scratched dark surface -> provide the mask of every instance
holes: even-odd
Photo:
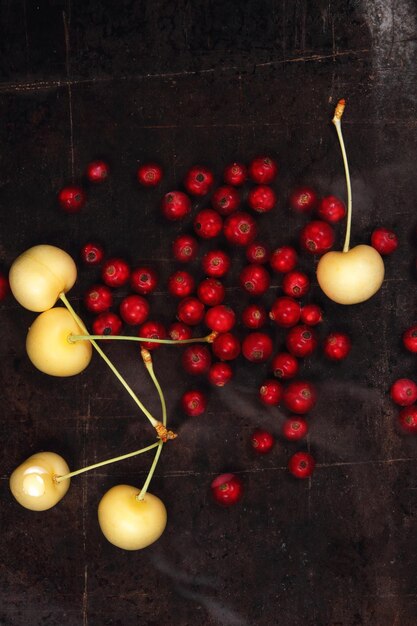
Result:
[[[285,410],[263,408],[257,398],[257,386],[269,373],[268,365],[250,366],[239,357],[233,382],[223,389],[209,389],[203,379],[190,380],[180,366],[180,350],[169,348],[154,353],[155,369],[166,394],[170,420],[180,437],[164,451],[150,490],[164,500],[170,519],[161,540],[143,551],[128,553],[109,545],[100,532],[95,511],[105,490],[120,482],[142,485],[151,461],[143,456],[75,478],[66,497],[52,510],[37,514],[21,508],[9,493],[8,478],[17,464],[43,448],[58,452],[74,469],[146,445],[154,436],[151,428],[98,356],[81,376],[58,380],[36,371],[25,354],[25,334],[36,314],[23,310],[10,295],[0,305],[1,398],[0,619],[1,626],[162,626],[202,624],[206,626],[331,626],[411,626],[417,624],[417,440],[398,431],[397,412],[386,391],[397,377],[417,377],[415,356],[403,350],[400,333],[417,320],[415,165],[417,145],[416,6],[412,0],[222,1],[55,1],[3,0],[0,5],[0,266],[6,272],[17,255],[33,244],[49,243],[63,247],[77,259],[81,245],[92,238],[102,241],[109,256],[122,255],[134,265],[146,261],[158,270],[161,283],[151,299],[152,316],[168,324],[175,318],[175,304],[166,292],[166,280],[174,266],[169,242],[184,226],[163,222],[158,208],[161,196],[179,185],[189,165],[203,163],[214,169],[219,184],[224,164],[235,159],[247,162],[258,153],[271,153],[281,165],[275,188],[280,198],[277,210],[259,220],[261,238],[273,247],[293,241],[305,220],[288,211],[288,191],[298,183],[314,184],[322,194],[345,194],[341,159],[331,119],[337,98],[348,99],[344,128],[351,165],[354,198],[353,243],[367,243],[377,224],[393,228],[401,239],[398,251],[386,261],[386,278],[381,290],[369,302],[348,308],[330,303],[314,284],[308,300],[322,304],[326,314],[319,336],[333,329],[346,330],[354,341],[348,360],[333,367],[319,353],[304,362],[301,375],[316,383],[320,399],[311,414],[308,441],[289,445],[279,437]],[[111,163],[110,181],[89,190],[88,204],[78,215],[65,215],[56,205],[57,190],[73,180],[80,181],[87,163],[100,155]],[[145,374],[135,346],[105,346],[149,409],[159,412],[156,394]],[[208,485],[222,471],[238,472],[245,484],[244,498],[235,508],[223,509],[212,502]],[[178,406],[181,393],[192,385],[208,390],[209,407],[201,418],[185,418]],[[312,479],[298,482],[285,470],[289,456],[298,449],[310,449],[318,464]],[[158,160],[166,172],[161,186],[152,191],[137,188],[135,167],[146,160]],[[253,427],[267,427],[277,438],[277,445],[267,457],[256,456],[248,444]],[[80,267],[78,281],[68,296],[89,324],[82,302],[83,291],[97,278],[97,271]],[[244,256],[238,250],[227,285],[227,301],[239,311],[245,302],[236,278]],[[280,279],[274,276],[266,301],[280,293]],[[314,259],[302,257],[301,264],[314,280]],[[270,327],[277,350],[284,336]],[[343,226],[337,228],[339,245],[343,239]],[[192,271],[202,275],[198,261]],[[116,305],[125,292],[117,291]]]

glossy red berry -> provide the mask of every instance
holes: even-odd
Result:
[[[402,336],[403,346],[409,351],[415,353],[417,352],[417,325],[413,325],[404,332]]]
[[[163,175],[162,167],[158,164],[154,163],[143,163],[137,170],[137,179],[139,183],[143,186],[148,187],[154,187],[158,185],[162,179]]]
[[[236,211],[225,219],[223,227],[223,232],[228,242],[233,245],[246,246],[253,242],[257,234],[257,227],[254,218],[249,214],[243,211]]]
[[[274,447],[275,439],[271,433],[267,431],[260,429],[256,429],[251,436],[251,446],[257,453],[261,454],[265,454],[269,452]]]
[[[271,357],[273,349],[273,343],[269,335],[264,333],[255,331],[247,334],[242,343],[242,353],[245,358],[251,362],[265,362]]]
[[[203,239],[211,239],[217,237],[223,229],[223,220],[217,211],[210,209],[204,209],[198,212],[195,217],[193,223],[194,230],[197,235]]]
[[[269,253],[267,248],[264,244],[257,242],[253,242],[246,247],[245,253],[247,260],[251,263],[255,263],[262,264],[267,262],[269,258]]]
[[[268,156],[259,156],[254,159],[250,163],[248,168],[248,172],[251,179],[255,182],[259,184],[268,184],[272,182],[276,177],[278,172],[278,166],[275,160]]]
[[[205,306],[198,298],[191,296],[185,298],[178,303],[177,310],[177,316],[178,320],[184,323],[192,326],[197,325],[203,320],[205,311]]]
[[[276,298],[271,307],[269,315],[270,319],[274,321],[279,326],[285,328],[289,328],[296,325],[299,321],[301,314],[301,308],[299,302],[288,296],[282,296],[277,298]]]
[[[138,330],[138,337],[141,337],[151,339],[159,339],[163,340],[166,339],[166,330],[162,323],[154,320],[148,320],[141,325]],[[154,342],[140,342],[140,346],[150,351],[160,348],[162,344]]]
[[[202,344],[193,344],[186,347],[182,355],[182,366],[187,373],[194,375],[199,375],[207,373],[211,364],[211,354],[208,348]]]
[[[417,406],[407,406],[400,411],[398,417],[399,423],[403,430],[409,433],[417,434]]]
[[[289,205],[292,210],[298,213],[309,213],[317,206],[318,200],[318,196],[316,191],[312,187],[306,186],[302,186],[294,189],[289,197]]]
[[[233,370],[230,364],[226,362],[220,361],[212,364],[207,374],[209,382],[215,386],[222,387],[226,384],[232,379],[233,375]]]
[[[322,254],[329,250],[333,246],[335,237],[333,227],[328,223],[321,220],[313,220],[305,225],[303,229],[301,230],[299,239],[300,241],[300,247],[305,251],[311,254]]]
[[[247,169],[245,165],[241,163],[235,162],[226,166],[223,175],[224,181],[229,185],[236,186],[240,186],[246,181],[247,177]]]
[[[394,231],[383,227],[379,227],[372,232],[371,239],[371,244],[381,255],[386,256],[391,254],[397,249],[398,245],[398,238]]]
[[[269,262],[271,267],[273,271],[280,273],[286,273],[294,270],[297,264],[298,260],[298,255],[296,251],[293,247],[289,246],[282,246],[274,250],[273,250],[270,256]]]
[[[186,217],[191,212],[191,201],[188,195],[180,191],[170,191],[163,198],[161,205],[162,214],[163,214],[165,218],[171,221],[177,221]]]
[[[285,380],[290,379],[296,376],[299,370],[299,363],[297,359],[293,354],[285,352],[280,352],[273,357],[271,364],[272,369],[274,376],[280,379]]]
[[[264,381],[261,385],[259,389],[259,398],[263,404],[271,406],[275,406],[279,404],[281,400],[283,393],[283,387],[281,383],[273,379],[269,379]]]
[[[288,468],[291,474],[297,478],[301,479],[305,479],[311,476],[315,468],[315,460],[309,453],[300,451],[294,454],[289,460],[288,464]]]
[[[188,193],[197,196],[202,196],[207,194],[212,186],[214,181],[213,173],[205,167],[201,166],[193,166],[187,173],[184,181],[184,185]]]
[[[88,311],[96,313],[101,313],[109,310],[113,303],[113,297],[110,288],[104,285],[96,284],[89,288],[86,292],[84,296],[84,304]]]
[[[305,419],[294,416],[286,419],[282,426],[282,436],[289,441],[297,441],[303,439],[307,435],[308,431],[308,424]]]
[[[110,171],[109,165],[105,161],[99,160],[88,163],[86,170],[86,177],[90,182],[95,183],[99,183],[104,181],[108,178]]]
[[[323,347],[323,352],[327,358],[333,361],[339,361],[345,359],[348,355],[351,349],[352,344],[350,337],[346,333],[338,332],[332,332],[324,339],[322,347]]]
[[[93,334],[98,335],[120,335],[122,328],[122,321],[118,315],[114,313],[110,312],[105,312],[98,315],[92,324]]]
[[[300,414],[304,414],[310,411],[315,405],[317,398],[317,394],[314,385],[308,381],[300,380],[296,380],[288,383],[287,387],[284,390],[283,397],[283,401],[287,409],[293,413]]]
[[[171,275],[168,279],[168,289],[169,293],[175,297],[183,298],[189,296],[194,290],[195,286],[195,282],[193,276],[188,272],[182,270],[178,270]]]
[[[285,342],[288,351],[294,356],[300,358],[308,357],[314,352],[317,347],[318,341],[315,331],[310,327],[306,325],[297,325],[288,330]]]
[[[242,311],[241,318],[242,322],[245,327],[252,329],[258,329],[265,325],[267,318],[267,313],[265,309],[262,305],[256,304],[250,304]]]
[[[62,209],[68,213],[75,213],[79,212],[84,205],[86,201],[86,195],[84,191],[81,187],[77,186],[68,186],[61,189],[58,195],[58,201]]]
[[[203,256],[202,261],[202,266],[204,273],[209,276],[219,278],[225,275],[229,270],[231,265],[231,261],[230,257],[227,253],[222,250],[210,250]]]
[[[230,473],[225,474],[221,474],[214,479],[211,484],[211,490],[212,496],[217,503],[223,506],[231,506],[237,503],[242,498],[243,492],[243,483],[239,477]]]
[[[222,303],[225,297],[225,288],[223,284],[217,279],[212,277],[204,278],[200,283],[197,288],[197,293],[198,297],[205,305],[210,306],[215,306]]]
[[[323,321],[323,311],[318,305],[314,304],[306,304],[301,309],[301,315],[300,319],[302,323],[306,324],[309,326],[315,326]]]
[[[85,265],[99,265],[103,261],[104,257],[104,249],[101,245],[95,242],[87,242],[81,249],[81,259]]]
[[[121,317],[124,322],[130,325],[139,325],[144,323],[149,316],[150,306],[147,300],[142,296],[135,294],[131,294],[122,299],[119,308],[119,312]]]
[[[271,211],[275,207],[277,199],[276,195],[273,189],[266,185],[260,185],[251,189],[248,194],[247,201],[250,208],[258,213],[265,213]]]
[[[170,339],[177,341],[186,340],[192,338],[192,329],[187,325],[182,322],[175,322],[170,325],[168,331],[168,335]]]
[[[130,274],[130,266],[126,261],[120,258],[113,258],[106,261],[102,266],[101,277],[104,283],[109,286],[114,288],[122,286],[129,280]]]
[[[246,292],[252,296],[259,296],[265,293],[269,289],[270,283],[270,276],[267,270],[262,265],[256,264],[252,264],[245,267],[240,271],[239,280],[241,286]]]
[[[404,378],[395,381],[392,385],[390,389],[390,394],[391,398],[397,405],[402,406],[409,406],[413,404],[417,401],[417,384],[410,379]]]
[[[195,259],[197,255],[199,245],[195,237],[185,234],[184,235],[180,235],[174,239],[172,246],[173,254],[176,260],[182,263],[187,263]]]
[[[335,196],[331,195],[332,196],[327,196],[321,199],[318,205],[317,210],[317,215],[322,219],[328,222],[332,223],[336,223],[342,220],[346,215],[346,208],[344,204],[340,199]]]
[[[294,270],[285,274],[283,279],[282,286],[283,291],[285,295],[290,296],[294,298],[301,298],[307,294],[310,288],[310,281],[306,273],[299,270]]]
[[[240,197],[238,191],[234,187],[230,186],[222,186],[217,189],[213,194],[211,200],[213,208],[217,211],[223,216],[229,215],[235,211],[239,207],[240,201]]]
[[[158,278],[156,272],[152,268],[145,266],[135,268],[131,273],[130,280],[130,285],[133,291],[142,295],[146,295],[152,293],[156,289],[158,282]]]
[[[187,415],[191,417],[195,417],[201,415],[206,410],[207,404],[207,397],[202,391],[198,390],[189,390],[184,392],[181,398],[181,406],[183,410]]]
[[[209,308],[205,314],[204,321],[208,328],[219,333],[225,333],[231,330],[235,326],[236,317],[233,309],[228,306],[220,304],[216,306]]]
[[[7,276],[0,272],[0,301],[4,300],[8,294],[10,290],[9,280],[8,280]]]
[[[241,348],[240,347],[240,343],[237,337],[231,333],[227,332],[219,335],[215,338],[212,344],[212,350],[214,355],[219,359],[223,361],[228,361],[236,359],[239,356]]]

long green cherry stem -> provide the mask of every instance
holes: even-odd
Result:
[[[352,215],[352,200],[351,183],[348,162],[343,137],[341,126],[341,120],[346,104],[344,99],[338,101],[333,119],[332,121],[336,129],[341,149],[345,172],[347,189],[347,219],[345,240],[343,248],[343,252],[348,252],[349,250]]]
[[[88,339],[118,379],[138,406],[148,419],[154,428],[158,425],[158,422],[151,414],[141,402],[134,392],[120,373],[98,345],[89,335],[86,327],[74,310],[63,292],[59,296],[59,297],[82,330],[86,333],[86,339]]]
[[[204,337],[179,340],[158,339],[154,338],[140,337],[117,335],[79,335],[69,334],[68,340],[73,343],[85,340],[116,340],[153,343],[173,345],[178,344],[202,343],[203,342],[211,343],[215,337],[214,333],[211,333]]]
[[[77,470],[64,475],[54,477],[54,481],[58,483],[71,478],[82,473],[95,469],[99,467],[124,460],[138,455],[148,451],[158,446],[162,446],[161,442],[156,442],[146,447],[117,457],[116,457],[100,462],[94,464]]]

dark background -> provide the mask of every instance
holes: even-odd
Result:
[[[416,553],[417,521],[416,438],[399,432],[388,388],[399,377],[415,378],[416,358],[402,348],[401,333],[417,320],[415,260],[417,244],[415,208],[416,112],[416,8],[413,0],[296,0],[218,1],[61,1],[1,0],[0,11],[0,263],[4,272],[27,247],[43,242],[61,246],[79,262],[79,248],[91,238],[103,242],[108,256],[122,255],[134,265],[144,261],[159,270],[160,286],[151,299],[152,316],[168,324],[175,318],[175,304],[166,291],[166,279],[175,266],[169,243],[185,226],[164,222],[158,209],[162,194],[179,186],[189,166],[200,162],[212,168],[219,185],[223,168],[232,159],[247,162],[258,154],[269,153],[279,161],[279,208],[259,219],[260,238],[272,247],[295,241],[306,219],[289,211],[288,192],[299,183],[313,184],[321,194],[345,194],[342,163],[331,118],[338,98],[347,98],[344,129],[351,167],[354,204],[352,243],[369,243],[371,231],[381,224],[397,231],[400,247],[386,262],[386,278],[380,291],[367,303],[345,308],[328,301],[315,283],[306,301],[321,303],[326,314],[319,337],[334,329],[350,333],[354,347],[347,361],[331,366],[319,352],[302,365],[302,376],[316,383],[320,399],[311,414],[308,441],[290,445],[279,437],[285,410],[260,406],[256,389],[269,372],[268,365],[251,365],[238,358],[233,382],[223,389],[209,389],[203,379],[190,380],[180,366],[181,349],[165,348],[154,354],[155,370],[166,392],[170,421],[180,436],[164,450],[150,489],[165,502],[170,520],[160,540],[143,551],[128,553],[106,542],[97,524],[97,505],[107,489],[119,483],[142,485],[152,459],[146,455],[74,478],[69,492],[59,505],[41,514],[22,509],[9,493],[8,478],[15,467],[34,452],[47,449],[63,455],[72,469],[141,447],[153,440],[154,432],[98,356],[80,376],[58,380],[34,370],[25,353],[25,335],[36,314],[22,309],[10,295],[1,304],[1,471],[0,624],[7,626],[203,625],[246,626],[350,625],[401,626],[417,625]],[[111,177],[103,186],[87,187],[88,203],[78,215],[67,215],[58,208],[55,195],[64,184],[81,181],[88,161],[103,156],[111,164]],[[104,346],[148,407],[159,412],[156,394],[143,370],[136,345]],[[209,482],[224,470],[238,473],[246,486],[243,500],[233,508],[223,510],[210,499]],[[210,398],[205,415],[187,419],[177,405],[182,392],[193,385],[207,390]],[[298,449],[309,449],[318,462],[312,479],[297,482],[285,469],[289,456]],[[134,179],[138,163],[156,159],[165,169],[164,181],[155,190],[141,190]],[[249,437],[255,426],[269,429],[279,440],[265,459],[250,450]],[[82,305],[82,293],[99,275],[80,266],[78,280],[68,297],[87,323],[92,322]],[[247,299],[236,286],[244,253],[236,250],[226,300],[240,312]],[[281,292],[279,276],[274,275],[267,302]],[[315,259],[302,256],[301,265],[314,278]],[[270,325],[277,351],[285,336]],[[343,242],[344,225],[337,225],[338,246]],[[191,271],[202,276],[198,260]],[[194,212],[209,201],[194,202]],[[118,290],[116,304],[127,290]]]

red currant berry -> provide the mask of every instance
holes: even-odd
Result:
[[[185,271],[178,270],[171,275],[168,280],[168,289],[169,293],[175,297],[183,298],[189,296],[193,292],[195,287],[195,283],[194,279],[190,273]]]
[[[99,183],[104,181],[108,178],[110,170],[109,165],[105,162],[101,160],[97,160],[89,163],[86,169],[86,177],[90,182],[95,183]]]
[[[273,436],[270,432],[260,429],[256,429],[251,436],[251,446],[257,453],[261,454],[265,454],[269,452],[272,448],[274,446],[275,440]]]
[[[81,249],[81,259],[85,265],[96,265],[100,264],[103,260],[104,256],[104,251],[103,247],[99,244],[94,242],[87,242]]]
[[[281,296],[273,302],[269,315],[270,319],[274,321],[279,326],[285,328],[289,328],[296,325],[299,321],[301,314],[301,308],[299,303],[293,298],[286,296]]]
[[[249,175],[251,179],[255,182],[259,184],[268,184],[272,182],[276,177],[278,172],[278,167],[276,162],[271,157],[267,156],[259,156],[251,161],[248,170]]]
[[[185,234],[186,235],[179,235],[174,241],[172,245],[173,254],[176,260],[183,263],[186,263],[195,259],[197,255],[199,246],[197,240],[193,236]]]
[[[299,370],[299,363],[296,357],[292,354],[285,352],[281,352],[274,356],[271,363],[272,369],[274,376],[280,379],[285,380],[292,378],[296,376]]]
[[[230,214],[236,210],[239,206],[240,202],[240,198],[239,194],[235,188],[230,186],[222,186],[217,189],[213,194],[211,201],[212,203],[212,207],[222,215],[226,216]]]
[[[163,171],[160,165],[153,163],[145,163],[140,166],[137,170],[137,179],[139,183],[143,186],[148,187],[154,187],[158,185],[162,179],[163,175]]]
[[[417,406],[410,406],[402,409],[400,412],[398,417],[400,425],[404,431],[410,433],[417,434]]]
[[[159,322],[154,320],[148,320],[141,325],[138,330],[138,337],[141,337],[149,339],[158,339],[162,340],[166,339],[166,330],[164,326]],[[141,346],[149,351],[155,350],[161,347],[162,344],[155,342],[147,342],[145,341],[140,343]]]
[[[269,258],[269,253],[267,248],[264,244],[257,242],[253,242],[247,246],[245,252],[247,260],[251,263],[255,263],[262,264],[267,262]]]
[[[110,309],[113,303],[113,298],[111,290],[105,285],[95,284],[88,289],[84,296],[84,303],[88,311],[96,313],[99,313],[107,311]]]
[[[207,404],[207,400],[206,396],[202,391],[198,390],[188,390],[182,395],[181,400],[181,405],[183,410],[187,415],[191,417],[195,417],[200,415],[206,410]]]
[[[213,209],[203,209],[197,213],[194,219],[193,226],[197,235],[203,239],[210,239],[218,236],[221,231],[222,231],[223,223],[222,219],[218,212]]]
[[[347,334],[339,332],[332,332],[324,339],[323,344],[323,351],[326,357],[334,361],[339,361],[345,359],[348,355],[351,349],[351,339]]]
[[[10,290],[9,280],[8,280],[7,276],[0,272],[0,301],[4,300],[8,294]]]
[[[300,451],[294,454],[289,460],[288,464],[288,468],[291,474],[297,478],[302,479],[307,478],[311,476],[314,470],[315,466],[315,460],[309,453]]]
[[[252,332],[245,337],[242,343],[242,352],[244,357],[251,362],[264,362],[268,360],[272,354],[273,348],[273,343],[269,335],[261,332]]]
[[[398,238],[394,231],[383,227],[379,227],[372,232],[371,239],[371,244],[380,254],[384,256],[392,254],[396,250],[398,246]]]
[[[184,185],[188,193],[197,196],[202,196],[207,194],[212,186],[214,181],[213,173],[207,168],[200,166],[193,166],[187,173],[184,181]]]
[[[168,330],[168,336],[173,340],[178,341],[190,339],[192,336],[192,331],[190,327],[182,322],[175,322],[171,324]]]
[[[310,288],[310,281],[307,275],[303,272],[299,270],[295,270],[285,274],[284,279],[283,277],[282,287],[285,295],[290,296],[294,298],[301,298],[307,294]]]
[[[105,284],[111,287],[118,287],[124,285],[129,280],[130,272],[130,268],[127,262],[120,258],[114,258],[106,261],[102,267],[101,278]]]
[[[284,390],[283,397],[283,401],[287,409],[293,413],[300,414],[304,414],[310,411],[315,405],[317,398],[316,390],[312,383],[302,380],[297,380],[295,381],[291,381]]]
[[[416,353],[417,351],[417,325],[413,325],[404,332],[402,336],[403,343],[406,349],[411,352]]]
[[[266,185],[260,185],[253,188],[249,191],[247,201],[250,208],[258,213],[265,213],[271,211],[275,207],[277,199],[275,193],[272,188]]]
[[[282,436],[286,439],[290,441],[297,441],[303,438],[307,435],[308,431],[308,422],[304,419],[293,416],[285,420],[282,426]]]
[[[305,251],[311,254],[322,254],[329,250],[333,246],[335,237],[333,229],[331,225],[324,221],[318,220],[313,220],[305,225],[300,234],[300,247]]]
[[[92,324],[93,334],[98,335],[119,335],[122,329],[122,322],[119,316],[114,313],[110,312],[105,312],[98,315]]]
[[[206,313],[204,320],[207,327],[213,331],[220,333],[225,333],[231,330],[235,324],[236,318],[234,311],[228,306],[222,304],[209,308]]]
[[[198,375],[207,373],[211,364],[211,355],[209,350],[205,345],[199,344],[193,344],[186,347],[182,356],[182,366],[187,373],[194,375]]]
[[[262,265],[256,264],[251,264],[242,269],[239,276],[239,281],[242,288],[252,296],[258,296],[264,294],[269,289],[270,283],[270,276],[266,269]]]
[[[246,166],[240,163],[235,162],[226,166],[223,175],[224,181],[229,185],[236,186],[240,186],[246,181],[247,177],[247,170]]]
[[[271,253],[269,261],[271,267],[273,271],[281,273],[286,273],[295,269],[298,261],[298,256],[296,251],[293,247],[289,246],[283,246],[276,249]]]
[[[283,393],[283,388],[282,384],[275,380],[268,379],[264,381],[261,385],[259,389],[259,397],[262,403],[266,405],[273,406],[277,405],[280,403]]]
[[[336,223],[340,221],[345,218],[346,212],[346,208],[344,204],[340,199],[336,197],[331,195],[321,199],[317,208],[317,213],[320,218],[328,222],[332,223]]]
[[[243,494],[243,485],[241,479],[233,474],[230,473],[226,474],[221,474],[214,479],[211,484],[211,492],[215,501],[223,506],[231,506],[237,503],[241,498]]]
[[[205,305],[210,306],[214,306],[222,303],[224,299],[225,295],[225,287],[218,279],[211,277],[203,279],[197,288],[197,293],[198,297]]]
[[[130,325],[139,325],[144,323],[149,316],[150,306],[147,300],[139,295],[133,294],[125,297],[121,302],[119,308],[120,315],[124,322]]]
[[[286,338],[286,346],[288,351],[295,357],[303,358],[311,355],[317,347],[318,341],[315,331],[310,327],[306,325],[297,325],[288,330]]]
[[[310,326],[315,326],[323,321],[323,311],[318,305],[314,304],[306,304],[301,309],[301,322]]]
[[[172,191],[165,194],[165,195],[162,201],[161,206],[162,213],[167,220],[174,221],[181,220],[189,214],[191,210],[191,200],[186,194],[180,191]]]
[[[395,381],[390,389],[390,394],[391,398],[397,405],[402,406],[409,406],[413,404],[417,401],[417,384],[410,379],[403,378]]]
[[[212,344],[212,350],[215,356],[222,361],[228,361],[236,359],[240,353],[240,343],[236,336],[229,332],[218,335],[215,339]]]
[[[301,186],[294,189],[290,195],[289,200],[289,205],[291,209],[298,213],[308,213],[312,211],[317,205],[318,201],[318,196],[316,192],[313,188],[306,186]]]
[[[204,272],[209,276],[218,278],[223,276],[229,271],[231,264],[231,260],[229,255],[225,252],[221,250],[211,250],[204,255],[202,259],[202,267]]]
[[[223,228],[223,232],[228,242],[233,245],[246,246],[250,244],[255,239],[257,232],[257,227],[254,218],[248,213],[241,211],[236,211],[225,219]]]
[[[243,311],[241,315],[242,322],[247,328],[254,329],[259,329],[266,323],[267,319],[267,313],[265,309],[262,305],[254,304],[249,304]]]
[[[75,213],[79,212],[84,205],[86,201],[86,195],[84,191],[81,187],[77,186],[68,186],[61,189],[58,195],[58,201],[62,209],[68,213]]]
[[[182,322],[191,326],[197,325],[204,319],[205,308],[203,303],[195,297],[189,296],[180,301],[177,308],[177,316],[178,320]]]
[[[131,273],[130,281],[130,285],[133,291],[142,295],[146,295],[152,293],[156,289],[158,282],[158,278],[156,272],[152,269],[148,267],[143,266],[134,269]]]
[[[208,379],[210,383],[218,387],[222,387],[226,384],[232,379],[233,375],[233,370],[230,364],[226,362],[219,361],[212,364],[208,372]]]

